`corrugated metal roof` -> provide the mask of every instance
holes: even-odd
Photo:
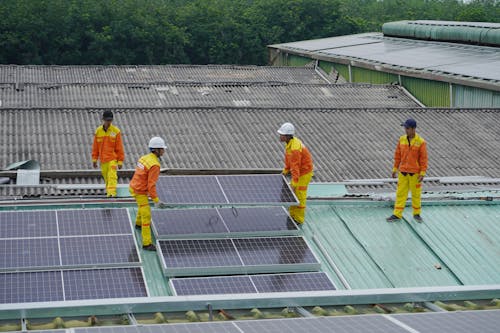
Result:
[[[88,83],[151,83],[196,82],[276,82],[299,83],[326,83],[311,67],[294,68],[290,67],[260,66],[214,65],[157,65],[117,66],[70,66],[14,65],[0,65],[0,83],[16,83],[20,85],[27,83],[53,84]]]
[[[126,155],[125,168],[132,169],[138,157],[146,152],[146,145],[152,135],[163,135],[167,141],[169,148],[164,158],[164,166],[171,168],[212,169],[281,168],[283,161],[283,146],[279,141],[275,130],[284,122],[289,120],[296,125],[297,134],[312,151],[315,164],[315,181],[339,181],[350,179],[386,178],[390,175],[396,143],[403,130],[400,126],[401,121],[412,116],[418,121],[418,132],[428,141],[429,163],[428,176],[479,176],[498,177],[500,173],[500,127],[496,125],[499,117],[500,109],[290,109],[212,108],[172,109],[115,109],[115,123],[123,132]],[[6,166],[12,162],[32,159],[40,161],[42,170],[78,170],[91,168],[90,150],[95,129],[101,122],[102,109],[8,109],[0,111],[0,166]]]
[[[392,204],[354,204],[333,203],[329,205],[309,205],[305,227],[306,233],[317,237],[351,288],[377,288],[394,287],[500,284],[500,227],[497,222],[500,218],[500,207],[496,204],[485,205],[456,203],[452,206],[448,203],[429,205],[424,204],[422,209],[423,223],[416,223],[411,216],[411,207],[405,211],[405,220],[394,223],[387,223],[384,219],[392,213]],[[331,274],[336,274],[332,269]]]
[[[313,58],[330,59],[334,62],[339,59],[361,63],[366,63],[386,69],[390,69],[403,73],[407,72],[418,73],[429,78],[439,79],[439,76],[447,75],[461,81],[480,81],[487,85],[489,89],[500,91],[500,48],[437,42],[399,38],[385,37],[380,33],[366,33],[353,35],[272,45],[270,47],[301,53],[306,53]]]
[[[128,108],[153,107],[203,107],[214,106],[237,107],[291,107],[295,108],[304,107],[312,108],[319,107],[347,107],[351,108],[362,107],[391,107],[398,108],[419,106],[413,99],[398,86],[388,85],[348,84],[331,85],[323,84],[312,85],[307,84],[231,83],[203,84],[204,83],[154,85],[146,84],[25,84],[21,89],[15,84],[0,84],[0,108],[58,108],[105,107]]]

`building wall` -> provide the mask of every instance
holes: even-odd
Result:
[[[500,106],[500,92],[493,91],[471,87],[459,85],[453,85],[452,89],[453,93],[452,107],[484,108],[488,108],[492,107],[496,108]]]

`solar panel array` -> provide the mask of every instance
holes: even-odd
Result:
[[[170,287],[175,295],[210,295],[219,294],[252,293],[285,292],[336,290],[335,286],[324,272],[308,272],[305,273],[267,274],[257,275],[250,275],[211,277],[181,278],[173,278],[169,280]]]
[[[177,205],[209,205],[216,204],[249,205],[259,204],[287,206],[288,205],[296,205],[298,201],[290,187],[283,176],[279,174],[264,174],[260,175],[229,175],[207,176],[161,176],[157,183],[157,190],[159,198],[164,202]]]
[[[298,227],[283,207],[274,206],[274,207],[207,208],[195,209],[152,210],[152,225],[153,231],[157,239],[161,239],[184,238],[188,236],[191,238],[201,237],[206,238],[226,237],[228,236],[237,237],[241,236],[294,235],[298,234]]]
[[[145,284],[139,255],[127,209],[86,209],[82,210],[54,210],[32,211],[0,212],[0,303],[39,302],[106,298],[147,296],[147,289]]]
[[[181,332],[200,333],[273,333],[279,332],[298,333],[321,333],[328,332],[349,333],[354,332],[387,333],[402,333],[415,332],[438,333],[446,332],[465,333],[475,332],[488,333],[496,333],[500,324],[500,310],[482,310],[480,311],[472,311],[424,313],[385,315],[363,315],[280,319],[252,320],[240,321],[170,324],[139,326],[124,326],[89,328],[76,328],[74,333],[177,333]]]
[[[303,237],[256,237],[252,238],[197,239],[158,240],[158,253],[165,275],[170,277],[177,276],[197,276],[210,275],[285,272],[315,271],[319,269],[320,263]]]

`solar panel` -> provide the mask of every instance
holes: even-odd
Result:
[[[16,238],[39,237],[57,236],[57,232],[56,215],[54,211],[18,211],[14,212],[0,212],[0,237],[8,239]]]
[[[253,204],[257,203],[266,204],[278,204],[282,205],[291,204],[297,204],[298,202],[295,196],[286,182],[284,177],[279,174],[274,175],[239,175],[217,176],[218,179],[229,202],[236,204]]]
[[[328,277],[324,272],[315,272],[311,273],[296,273],[274,274],[234,276],[214,277],[184,278],[173,278],[168,281],[175,295],[213,295],[220,294],[253,293],[284,292],[335,290],[335,287]]]
[[[248,293],[256,293],[257,291],[249,276],[225,276],[223,277],[212,277],[190,278],[178,278],[170,279],[169,282],[174,295],[210,295],[225,294]]]
[[[305,241],[303,237],[283,237],[281,238],[273,237],[267,238],[250,238],[234,239],[235,245],[242,260],[246,266],[256,265],[300,264],[304,263],[319,264],[317,259]]]
[[[65,298],[67,300],[102,299],[107,298],[144,297],[148,295],[141,268],[123,268],[105,269],[83,270],[71,270],[63,271]]]
[[[282,207],[244,207],[238,208],[235,207],[231,208],[218,208],[159,210],[152,210],[152,222],[153,228],[156,238],[160,239],[187,238],[214,238],[227,237],[229,233],[234,237],[281,235],[296,235],[299,230],[297,226],[289,216],[287,211]]]
[[[125,264],[139,264],[140,261],[135,241],[133,235],[112,235],[108,236],[82,237],[66,237],[60,239],[61,257],[63,266],[106,265]]]
[[[0,273],[0,304],[11,303],[39,302],[58,301],[63,301],[62,278],[60,271],[46,271],[44,272],[27,272],[5,273]]]
[[[276,292],[312,291],[335,290],[336,288],[326,274],[322,272],[315,272],[311,273],[299,273],[258,275],[252,276],[252,280],[259,293]]]
[[[164,240],[158,241],[160,251],[158,252],[164,271],[167,276],[175,276],[179,274],[196,275],[212,274],[221,267],[225,267],[229,270],[233,267],[241,267],[242,263],[230,239],[212,239],[208,240]]]
[[[24,239],[2,240],[0,243],[0,270],[5,270],[19,268],[27,268],[56,267],[60,265],[59,251],[57,238],[36,238],[32,239]]]
[[[164,176],[160,177],[157,183],[157,190],[159,198],[166,203],[177,204],[196,204],[200,205],[215,204],[245,204],[288,205],[297,204],[298,202],[294,194],[282,175],[278,174],[271,175],[241,175],[219,176]]]
[[[165,202],[175,204],[209,204],[228,203],[221,189],[215,176],[161,176],[157,182],[157,192],[160,199]]]
[[[248,207],[246,208],[222,208],[218,210],[230,232],[233,233],[243,233],[260,232],[265,233],[270,232],[282,234],[287,234],[289,231],[291,235],[299,230],[297,226],[290,217],[287,211],[282,207]]]
[[[61,210],[57,211],[57,217],[59,228],[59,233],[61,236],[82,235],[101,235],[124,234],[131,234],[131,226],[127,209],[121,208],[123,209],[94,209],[72,210]]]
[[[119,326],[107,327],[103,326],[92,328],[78,328],[72,329],[77,333],[244,333],[231,322],[208,322],[196,323],[192,323],[181,323],[179,324],[173,323],[157,325],[131,326]]]
[[[420,332],[455,332],[459,333],[480,332],[484,333],[491,332],[498,332],[500,325],[500,310],[482,310],[480,311],[443,312],[435,313],[405,314],[392,315],[392,317]]]
[[[153,230],[157,238],[175,237],[187,235],[216,234],[218,235],[230,232],[214,207],[211,209],[187,209],[165,210],[153,210],[152,212]]]
[[[240,274],[251,273],[310,271],[319,270],[320,264],[302,237],[295,237],[273,238],[263,238],[219,239],[191,240],[158,240],[159,255],[163,270],[166,276],[178,276]]]

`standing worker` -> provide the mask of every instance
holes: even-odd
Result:
[[[394,164],[392,172],[392,178],[396,178],[399,170],[396,198],[393,214],[385,220],[392,222],[400,220],[402,217],[408,195],[408,191],[411,191],[412,196],[413,218],[418,222],[423,222],[421,215],[421,202],[422,182],[427,171],[428,158],[425,140],[416,133],[416,121],[413,119],[408,119],[401,125],[405,127],[406,135],[401,136],[397,145],[394,157]]]
[[[93,167],[97,169],[97,161],[100,160],[101,172],[105,182],[106,192],[107,197],[116,197],[117,179],[118,181],[117,168],[121,170],[124,159],[124,151],[120,129],[112,124],[113,118],[113,113],[108,110],[104,111],[102,118],[103,125],[98,127],[95,132],[92,149],[92,155]]]
[[[159,177],[160,171],[160,161],[162,156],[167,148],[164,140],[160,137],[153,137],[149,142],[149,146],[150,153],[141,157],[138,161],[134,174],[130,183],[130,192],[137,202],[138,208],[136,219],[136,229],[142,229],[142,239],[143,249],[150,251],[156,251],[156,247],[152,242],[150,227],[151,219],[151,210],[148,199],[148,195],[151,198],[157,208],[164,208],[165,204],[159,200],[156,190],[156,183]]]
[[[294,137],[295,131],[293,124],[289,123],[284,123],[277,131],[280,135],[280,141],[286,143],[285,148],[285,165],[282,173],[285,175],[291,173],[291,185],[293,190],[299,201],[299,206],[291,206],[289,211],[291,216],[297,223],[302,224],[305,219],[305,214],[307,194],[307,188],[313,175],[313,163],[311,154],[308,149],[298,138]]]

